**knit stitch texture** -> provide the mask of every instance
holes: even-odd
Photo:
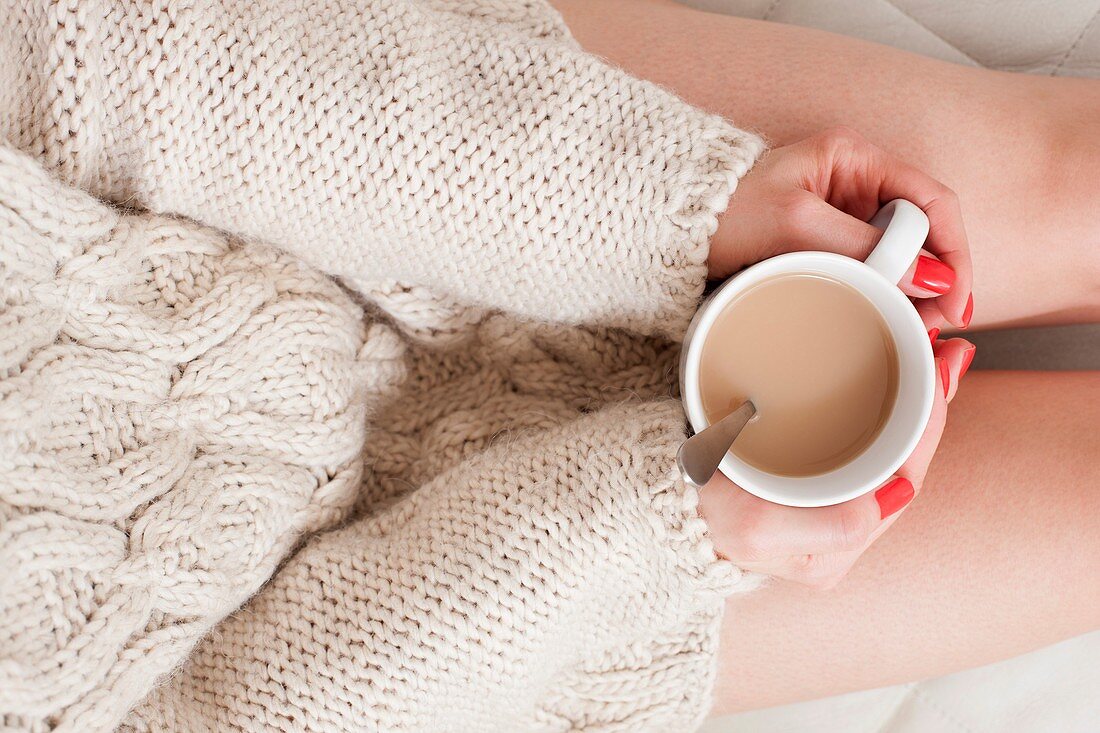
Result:
[[[677,478],[674,456],[685,426],[675,394],[676,343],[704,285],[707,240],[734,186],[764,148],[759,139],[578,51],[555,12],[540,3],[497,0],[134,3],[62,0],[11,5],[0,42],[0,184],[0,727],[15,730],[635,731],[692,729],[708,710],[722,600],[755,580],[715,557],[690,491]]]

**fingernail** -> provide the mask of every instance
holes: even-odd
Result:
[[[948,292],[954,284],[956,276],[954,271],[950,267],[936,259],[922,255],[918,259],[913,278],[913,284],[918,287],[939,294],[943,294]]]
[[[960,380],[967,372],[976,354],[976,346],[972,346],[964,352],[959,375]]]
[[[940,328],[934,328],[929,330],[928,334],[930,342],[934,345],[940,333]]]
[[[880,507],[880,519],[884,519],[903,509],[913,499],[915,492],[912,483],[903,477],[895,479],[875,492],[875,498]]]
[[[944,396],[945,398],[949,395],[950,381],[950,375],[949,368],[945,359],[941,357],[936,359],[942,383]]]
[[[964,329],[969,327],[973,313],[974,304],[973,293],[969,297],[962,316],[963,325],[962,326]]]

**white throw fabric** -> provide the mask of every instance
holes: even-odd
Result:
[[[539,3],[498,0],[167,3],[62,0],[6,4],[0,48],[0,245],[0,724],[14,730],[365,730],[370,731],[691,730],[707,712],[722,599],[755,581],[716,557],[673,462],[685,425],[674,391],[676,343],[703,288],[708,238],[733,188],[764,148],[761,140],[578,51],[554,12]]]

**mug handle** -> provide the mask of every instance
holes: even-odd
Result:
[[[929,221],[925,213],[917,206],[911,202],[903,199],[895,199],[883,206],[868,223],[884,231],[878,243],[864,262],[893,284],[897,284],[917,256],[929,233]]]

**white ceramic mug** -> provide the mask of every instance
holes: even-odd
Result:
[[[700,394],[699,367],[704,342],[719,313],[739,295],[760,282],[785,274],[806,273],[824,274],[857,289],[879,310],[894,340],[898,359],[898,393],[892,412],[874,441],[855,459],[825,474],[805,477],[778,476],[759,470],[727,452],[720,465],[720,471],[743,489],[772,502],[799,507],[824,506],[844,502],[878,487],[891,476],[913,451],[928,422],[937,385],[931,345],[925,327],[909,299],[896,286],[924,244],[930,225],[924,211],[910,202],[898,198],[884,206],[869,223],[885,231],[866,262],[827,252],[796,252],[773,257],[741,271],[724,282],[703,302],[686,334],[680,364],[681,395],[691,426],[697,433],[708,426]]]

